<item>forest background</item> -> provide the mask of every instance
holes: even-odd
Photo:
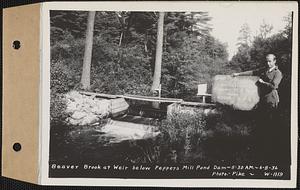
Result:
[[[197,84],[208,83],[208,92],[210,92],[213,77],[218,74],[225,74],[265,67],[265,54],[272,53],[276,55],[279,68],[283,74],[283,79],[279,88],[282,112],[289,117],[291,80],[292,36],[292,13],[283,18],[286,23],[286,27],[278,33],[270,35],[273,26],[262,22],[259,35],[252,36],[250,27],[246,23],[241,27],[237,52],[229,61],[226,45],[211,35],[211,29],[209,23],[211,19],[208,12],[165,12],[163,29],[164,33],[163,42],[161,83],[162,89],[162,97],[168,97],[181,98],[188,101],[195,100],[197,92]],[[158,12],[96,12],[94,24],[93,45],[90,76],[91,84],[89,90],[102,93],[117,94],[151,95],[151,87],[155,64]],[[81,89],[80,84],[84,54],[88,14],[88,11],[50,11],[51,33],[51,119],[60,118],[63,107],[61,100],[63,94],[73,89]]]

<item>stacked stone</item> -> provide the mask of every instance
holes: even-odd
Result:
[[[105,117],[107,117],[110,113],[110,104],[111,104],[110,100],[96,98],[93,96],[89,96],[83,95],[76,91],[72,91],[66,94],[66,98],[67,106],[66,111],[70,116],[71,117],[67,118],[67,122],[72,125],[86,125],[94,123]]]

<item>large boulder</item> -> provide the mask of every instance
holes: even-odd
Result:
[[[86,125],[94,123],[105,117],[107,117],[110,113],[110,107],[111,103],[110,100],[96,98],[93,96],[89,96],[83,95],[76,91],[72,91],[66,94],[66,100],[67,104],[66,111],[70,116],[67,118],[67,122],[71,125]]]
[[[259,94],[258,89],[257,82],[259,78],[255,76],[243,76],[233,77],[229,75],[216,75],[213,80],[212,91],[212,101],[225,105],[231,106],[235,109],[240,110],[252,110],[256,106],[259,101]]]

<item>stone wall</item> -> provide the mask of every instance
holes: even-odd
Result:
[[[110,100],[102,99],[95,98],[94,96],[89,96],[83,95],[76,91],[72,91],[66,94],[66,99],[67,105],[66,112],[70,115],[67,119],[68,124],[75,125],[85,125],[94,123],[103,118],[109,116],[110,110],[110,104],[111,104]]]
[[[95,94],[90,96],[81,94],[81,93],[76,91],[72,91],[68,93],[67,92],[66,96],[66,105],[67,103],[66,113],[70,115],[67,119],[68,124],[73,125],[85,125],[92,124],[99,121],[101,119],[107,117],[115,117],[123,114],[127,111],[129,106],[124,98],[106,99],[97,98]]]

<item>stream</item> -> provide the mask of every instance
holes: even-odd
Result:
[[[129,116],[131,115],[114,119],[108,119],[101,124],[89,126],[74,126],[52,125],[51,128],[50,153],[50,160],[61,161],[90,161],[113,162],[138,163],[158,163],[179,162],[212,161],[216,160],[221,161],[228,160],[243,161],[246,159],[251,159],[249,145],[250,142],[248,137],[242,137],[216,136],[204,139],[198,147],[189,154],[184,153],[184,150],[176,152],[171,145],[164,143],[163,136],[156,126],[159,124],[160,120],[152,118],[148,118],[137,116]]]
[[[159,134],[160,133],[155,126],[150,125],[158,120],[151,118],[143,118],[139,116],[127,116],[125,117],[121,117],[117,119],[107,119],[103,122],[106,124],[98,124],[90,126],[74,126],[52,125],[51,130],[50,160],[67,160],[71,161],[100,160],[103,162],[117,162],[121,161],[130,162],[139,161],[143,162],[152,161],[148,157],[149,153],[154,145],[154,141]]]
[[[276,162],[279,158],[276,154],[276,146],[269,147],[278,158],[275,157],[265,152],[258,152],[263,143],[258,140],[253,131],[256,125],[256,115],[250,112],[243,112],[227,109],[222,112],[222,118],[212,117],[209,125],[203,128],[202,136],[199,142],[190,142],[194,146],[191,148],[187,148],[183,141],[188,138],[179,132],[179,139],[171,144],[168,135],[173,132],[171,127],[168,132],[162,129],[161,124],[166,118],[166,109],[156,111],[143,106],[144,110],[139,109],[142,106],[131,106],[128,113],[122,116],[115,118],[109,118],[101,120],[101,122],[86,126],[70,126],[59,124],[51,124],[50,137],[50,161],[72,161],[76,162],[93,161],[104,163],[110,162],[121,163],[182,163],[217,162],[242,163],[261,162],[270,158],[271,160]]]

